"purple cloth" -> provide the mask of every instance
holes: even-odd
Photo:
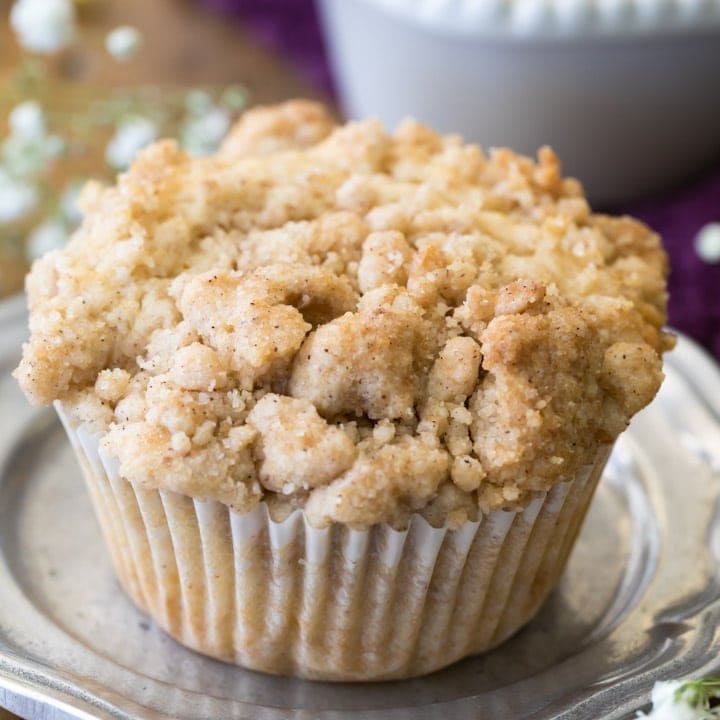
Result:
[[[700,258],[693,247],[694,239],[700,229],[709,222],[720,222],[720,172],[716,172],[684,189],[628,206],[625,211],[647,223],[661,235],[671,262],[669,316],[669,324],[696,339],[720,360],[720,263],[710,264]]]
[[[332,78],[326,59],[323,40],[313,0],[201,0],[210,8],[236,16],[249,26],[258,41],[270,48],[289,57],[306,76],[328,95],[333,96],[333,85]]]
[[[720,221],[720,171],[682,190],[629,205],[620,209],[645,221],[662,236],[671,261],[669,320],[671,325],[699,341],[720,359],[720,265],[703,262],[694,250],[693,241],[699,229],[709,222]],[[313,0],[203,0],[208,6],[234,15],[244,21],[261,42],[289,57],[319,88],[332,95],[332,79],[326,59],[319,25]]]

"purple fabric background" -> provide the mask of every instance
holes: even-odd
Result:
[[[300,70],[320,88],[329,95],[333,96],[333,86],[331,74],[325,58],[323,42],[315,7],[314,0],[200,0],[207,6],[215,10],[240,18],[251,30],[257,39],[268,47],[289,57]]]
[[[720,360],[720,263],[709,264],[701,260],[694,250],[693,241],[699,229],[709,222],[720,222],[720,170],[685,188],[613,210],[631,214],[643,220],[660,233],[671,259],[670,298],[669,316],[670,324],[701,342]],[[241,19],[263,44],[285,55],[320,88],[329,94],[333,92],[332,78],[326,60],[313,0],[204,0],[205,4],[217,10],[229,13]]]

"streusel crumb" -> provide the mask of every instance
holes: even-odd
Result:
[[[562,178],[557,157],[546,147],[535,161],[503,149],[484,155],[481,149],[408,120],[390,135],[375,120],[337,127],[319,105],[297,101],[248,112],[214,158],[190,158],[169,141],[148,147],[113,189],[90,184],[83,194],[85,221],[68,246],[37,261],[28,279],[31,337],[15,375],[29,398],[41,405],[58,399],[102,439],[104,449],[119,459],[122,475],[135,484],[217,499],[242,512],[264,499],[273,507],[304,507],[312,524],[390,522],[399,527],[417,510],[435,524],[457,524],[491,509],[524,506],[532,496],[571,476],[625,428],[631,416],[651,400],[662,381],[661,353],[672,344],[664,333],[667,261],[658,237],[638,221],[591,214],[577,181]]]

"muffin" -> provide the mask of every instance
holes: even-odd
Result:
[[[266,672],[329,680],[376,680],[418,676],[499,644],[534,615],[563,570],[613,441],[662,383],[661,355],[672,343],[664,332],[666,259],[658,237],[636,220],[591,214],[578,181],[562,177],[557,157],[545,147],[534,161],[505,149],[489,152],[407,120],[389,135],[376,120],[336,126],[318,105],[296,101],[247,113],[215,157],[190,158],[169,141],[149,146],[112,189],[90,184],[83,193],[84,222],[67,247],[38,260],[27,280],[31,334],[15,376],[33,404],[55,403],[77,453],[118,578],[132,600],[181,643],[208,655]]]

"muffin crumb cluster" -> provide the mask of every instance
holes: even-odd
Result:
[[[337,127],[318,105],[299,101],[247,112],[216,157],[191,159],[168,141],[149,147],[112,189],[89,185],[84,194],[85,221],[68,246],[37,261],[28,280],[31,334],[16,375],[27,395],[39,405],[57,400],[101,439],[105,450],[118,458],[122,475],[134,484],[216,499],[243,513],[264,499],[277,516],[302,506],[313,525],[390,523],[400,528],[418,510],[434,524],[458,525],[494,508],[518,508],[587,464],[625,428],[631,416],[651,400],[662,381],[661,353],[672,344],[664,332],[666,259],[657,236],[636,220],[591,214],[577,181],[562,178],[556,155],[543,148],[536,162],[501,149],[489,154],[409,120],[389,135],[376,120]]]

